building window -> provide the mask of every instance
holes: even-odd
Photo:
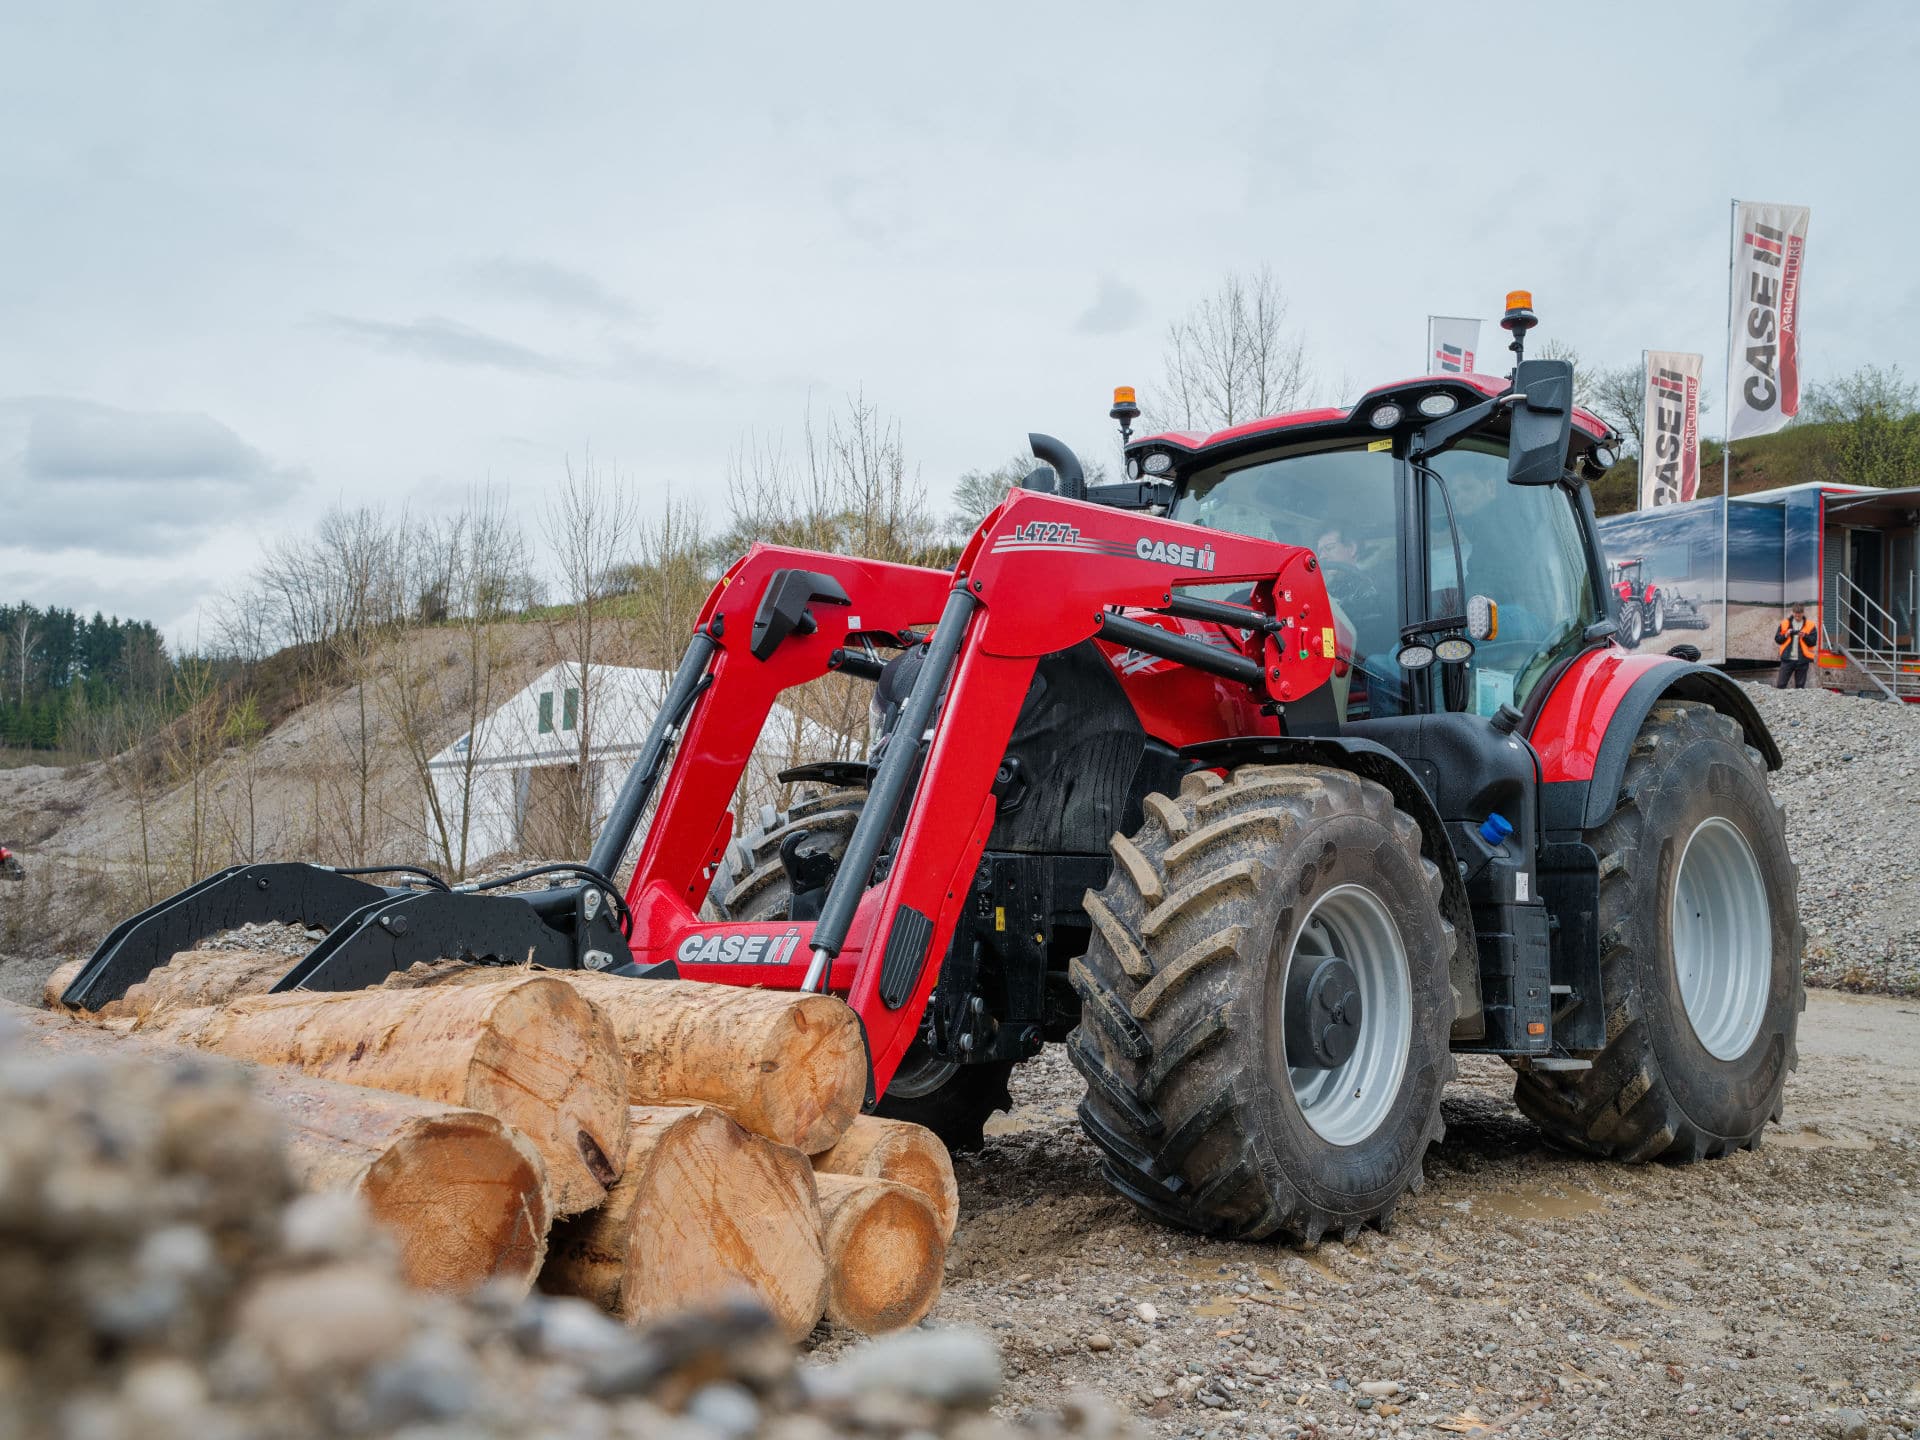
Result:
[[[577,687],[570,687],[565,691],[562,724],[564,730],[571,731],[577,728],[580,691]]]
[[[554,697],[552,692],[542,692],[538,698],[538,733],[545,734],[554,732],[553,702]]]

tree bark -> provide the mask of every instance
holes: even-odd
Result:
[[[519,1129],[544,1160],[554,1215],[577,1214],[598,1205],[617,1176],[627,1119],[619,1044],[606,1018],[576,990],[556,979],[526,975],[494,985],[344,992],[296,992],[242,998],[223,1008],[157,1009],[139,1029],[239,1058],[288,1065],[311,1075],[478,1110]]]
[[[806,1336],[826,1306],[828,1279],[813,1174],[801,1153],[750,1134],[713,1107],[633,1107],[622,1175],[599,1210],[556,1226],[541,1289],[584,1297],[631,1323],[742,1290],[765,1306],[791,1340]]]
[[[816,1172],[895,1181],[923,1194],[934,1209],[943,1243],[952,1241],[959,1210],[956,1176],[946,1146],[930,1129],[909,1122],[864,1115],[857,1117],[839,1142],[829,1150],[812,1157]]]
[[[752,1132],[811,1155],[834,1146],[858,1114],[865,1097],[867,1066],[857,1018],[841,1000],[829,996],[676,981],[639,981],[568,971],[563,978],[602,1009],[611,1020],[627,1062],[628,1097],[634,1105],[706,1103],[719,1106]]]
[[[223,1004],[243,996],[264,995],[297,963],[298,957],[275,951],[235,949],[177,951],[166,965],[156,968],[143,980],[129,987],[123,997],[96,1012],[103,1018],[130,1016],[143,1023],[154,1013]]]
[[[891,1181],[828,1173],[816,1174],[824,1225],[823,1233],[830,1277],[825,1311],[830,1321],[861,1333],[874,1334],[905,1328],[922,1319],[939,1299],[947,1250],[933,1205],[919,1191]]]
[[[197,1063],[246,1071],[252,1092],[283,1120],[291,1173],[306,1190],[356,1193],[395,1242],[405,1280],[422,1289],[458,1294],[494,1280],[529,1290],[545,1256],[549,1211],[543,1162],[526,1139],[491,1116],[416,1098],[198,1055]],[[56,1016],[25,1012],[27,1039],[46,1054],[177,1063],[182,1050],[145,1036],[130,1037]]]

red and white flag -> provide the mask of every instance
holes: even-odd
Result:
[[[1733,440],[1777,430],[1796,417],[1800,407],[1800,295],[1809,208],[1742,202],[1736,207],[1729,345],[1728,439]]]
[[[1470,373],[1475,371],[1475,358],[1479,343],[1480,319],[1440,316],[1429,316],[1429,349],[1428,368],[1431,373]]]
[[[1640,460],[1640,509],[1695,500],[1698,494],[1700,470],[1699,431],[1699,398],[1704,357],[1698,354],[1647,351],[1643,390],[1642,449]]]

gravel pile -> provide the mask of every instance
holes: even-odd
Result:
[[[1786,808],[1791,852],[1800,869],[1800,905],[1808,941],[1805,969],[1809,983],[1853,990],[1920,994],[1920,709],[1813,689],[1785,691],[1756,685],[1748,688],[1782,749],[1786,765],[1770,779],[1775,796]]]
[[[483,1293],[464,1303],[419,1295],[400,1286],[384,1247],[351,1199],[295,1194],[272,1117],[231,1073],[191,1062],[49,1058],[3,1033],[20,1023],[0,1013],[0,1398],[0,1440],[290,1440],[339,1435],[475,1440],[496,1436],[681,1440],[829,1440],[835,1434],[989,1440],[1048,1433],[1104,1440],[1125,1433],[1102,1400],[1068,1401],[1062,1418],[1011,1425],[987,1413],[1001,1391],[1001,1365],[992,1343],[973,1331],[920,1329],[849,1352],[832,1365],[801,1366],[761,1312],[743,1307],[687,1315],[636,1333],[579,1300]]]

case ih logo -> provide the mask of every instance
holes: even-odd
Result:
[[[790,963],[802,937],[796,928],[782,935],[748,934],[704,935],[696,932],[683,939],[676,952],[678,961],[690,964],[745,964],[782,965]]]
[[[1651,418],[1655,503],[1665,505],[1694,499],[1697,493],[1697,381],[1672,370],[1660,368],[1650,376],[1650,385],[1657,403]]]
[[[1743,398],[1750,409],[1793,417],[1798,409],[1797,360],[1797,296],[1805,239],[1757,222],[1743,236],[1748,274],[1748,309],[1744,330],[1749,342],[1743,355],[1751,371],[1742,387]]]
[[[1169,544],[1142,536],[1136,543],[1135,554],[1140,559],[1188,569],[1211,571],[1215,568],[1216,556],[1211,544],[1198,547]]]
[[[1448,373],[1469,373],[1474,369],[1474,352],[1461,346],[1443,343],[1437,349],[1434,357],[1439,370]]]

